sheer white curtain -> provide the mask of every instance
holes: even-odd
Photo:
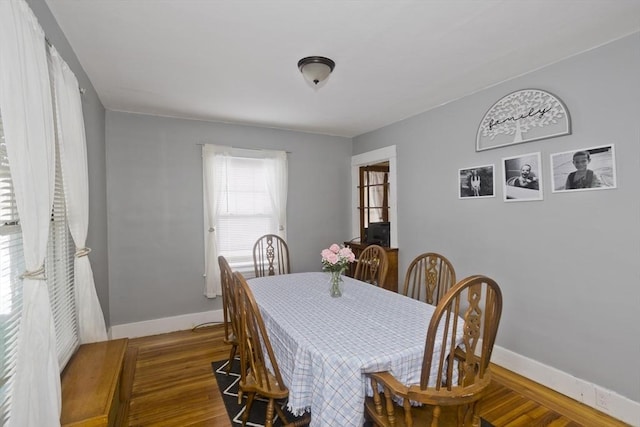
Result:
[[[21,223],[26,271],[23,276],[23,308],[17,347],[17,363],[13,386],[9,426],[59,426],[61,403],[60,381],[54,328],[44,267],[54,190],[55,156],[53,117],[45,37],[35,17],[24,0],[1,0],[0,5],[0,107],[2,113],[7,153],[10,163],[18,211]]]
[[[385,172],[375,172],[369,171],[367,174],[369,181],[368,180],[369,195],[371,198],[371,206],[379,207],[383,206],[384,186],[383,186],[386,174]],[[382,209],[374,209],[370,211],[370,222],[383,222]]]
[[[286,233],[287,231],[285,226],[287,222],[286,211],[287,200],[288,180],[287,153],[283,151],[264,151],[263,154],[267,160],[266,165],[267,187],[272,204],[278,220],[278,235],[286,240]]]
[[[206,226],[205,259],[205,295],[209,298],[214,298],[221,293],[220,273],[219,269],[218,260],[219,253],[215,233],[216,219],[220,209],[220,197],[222,190],[223,182],[216,179],[216,163],[218,163],[218,167],[226,167],[226,162],[222,161],[216,162],[216,157],[223,161],[225,157],[231,157],[227,147],[218,146],[204,143],[203,148],[204,200],[206,217],[205,220]]]
[[[220,254],[224,254],[234,269],[245,272],[249,264],[253,275],[252,249],[256,239],[264,234],[277,234],[286,239],[287,166],[287,156],[285,151],[259,150],[251,150],[205,144],[203,148],[204,202],[205,210],[205,293],[209,298],[221,294],[219,269],[217,259]]]
[[[88,256],[90,249],[85,247],[88,228],[89,213],[88,200],[88,174],[84,123],[78,82],[74,74],[52,46],[50,50],[55,98],[57,126],[61,166],[65,190],[65,197],[70,231],[77,249],[74,262],[75,278],[74,285],[80,344],[107,340],[105,321],[96,292],[92,269]]]

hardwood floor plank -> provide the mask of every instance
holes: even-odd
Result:
[[[211,362],[224,360],[228,357],[230,348],[223,343],[224,329],[222,325],[208,327],[153,336],[129,339],[129,347],[136,347],[138,351],[127,425],[134,427],[180,427],[191,426],[232,427],[211,367]],[[626,424],[498,366],[492,366],[494,374],[492,383],[481,402],[480,415],[497,427],[618,427]]]
[[[628,426],[628,424],[610,417],[603,413],[541,385],[499,366],[492,364],[493,381],[510,390],[516,390],[518,394],[539,404],[544,407],[548,408],[550,412],[557,412],[578,425],[578,426],[619,427]]]
[[[515,407],[518,403],[522,401],[521,397],[516,395],[509,391],[503,393],[500,398],[491,401],[481,400],[481,415],[489,420],[494,420],[503,414],[510,411],[508,409]]]
[[[501,406],[500,409],[500,414],[497,418],[487,416],[487,420],[491,420],[492,423],[497,426],[518,426],[522,425],[517,421],[520,417],[524,416],[538,406],[535,402],[526,400],[520,396],[516,396],[516,399],[510,398],[510,404]]]

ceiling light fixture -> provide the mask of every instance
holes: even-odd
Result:
[[[335,62],[328,58],[320,56],[309,56],[311,57],[306,57],[298,61],[298,67],[300,71],[307,80],[317,85],[328,77],[335,67]]]

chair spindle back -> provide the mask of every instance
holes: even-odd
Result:
[[[361,252],[357,260],[355,272],[353,277],[358,280],[373,284],[379,287],[382,287],[386,279],[388,267],[388,257],[384,248],[378,245],[369,245]]]
[[[403,288],[403,294],[417,300],[423,301],[435,306],[450,288],[454,286],[456,282],[456,275],[452,263],[445,257],[437,253],[429,252],[418,256],[412,261],[407,270]]]
[[[290,273],[290,265],[289,252],[287,244],[280,236],[273,234],[266,234],[258,239],[254,244],[253,251],[254,268],[256,277],[270,276]]]

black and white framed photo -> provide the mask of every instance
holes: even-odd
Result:
[[[493,164],[489,165],[485,165],[459,169],[459,199],[476,198],[480,198],[495,197],[495,168]]]
[[[612,189],[617,187],[616,178],[615,157],[613,144],[586,148],[551,154],[551,177],[553,185],[553,192],[562,192],[607,189]]]
[[[503,187],[504,201],[508,202],[517,201],[529,201],[542,200],[543,196],[541,174],[541,160],[540,153],[536,152],[502,159],[503,167]]]

